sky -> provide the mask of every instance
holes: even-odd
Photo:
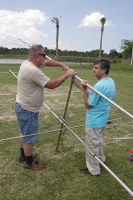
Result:
[[[50,49],[55,49],[56,43],[56,24],[51,21],[54,17],[59,18],[59,49],[64,50],[90,51],[92,50],[99,49],[100,43],[101,26],[100,21],[101,17],[106,17],[106,23],[104,29],[103,38],[103,42],[102,47],[105,53],[109,53],[113,48],[119,52],[122,50],[120,48],[122,39],[133,40],[133,0],[122,1],[122,0],[77,0],[0,0],[0,46],[11,48],[16,47],[27,47],[32,44],[41,44],[46,47]]]

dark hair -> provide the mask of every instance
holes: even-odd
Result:
[[[110,62],[108,60],[104,59],[99,59],[95,61],[94,64],[94,65],[99,64],[100,64],[100,68],[102,69],[106,69],[106,72],[104,73],[108,74],[110,69]]]

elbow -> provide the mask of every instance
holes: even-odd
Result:
[[[57,83],[51,80],[49,81],[48,82],[44,87],[50,89],[54,89],[58,86]]]
[[[47,88],[49,89],[55,89],[57,87],[54,85],[52,85]]]
[[[85,109],[90,109],[90,107],[85,105]]]
[[[89,109],[88,108],[85,104],[85,109]]]
[[[48,88],[49,89],[53,90],[54,89],[53,85],[52,87]]]
[[[85,108],[87,109],[91,109],[91,106],[87,103],[89,102],[85,103]]]
[[[55,83],[51,85],[51,89],[54,89],[59,86]]]

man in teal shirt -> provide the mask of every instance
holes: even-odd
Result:
[[[107,123],[109,115],[110,107],[110,103],[102,97],[101,96],[97,94],[92,90],[88,93],[86,84],[86,80],[83,80],[81,83],[83,87],[84,95],[84,100],[86,111],[86,131],[85,142],[90,149],[92,149],[95,154],[100,158],[102,162],[105,162],[105,157],[103,151],[103,142],[102,133],[104,128]],[[93,71],[94,77],[95,75],[98,81],[93,87],[100,92],[110,99],[112,99],[115,93],[115,84],[112,78],[111,79],[108,75],[110,68],[110,64],[108,60],[104,59],[98,59],[94,64]],[[93,157],[91,153],[89,153],[87,149],[86,152],[86,168],[81,169],[81,173],[82,172],[86,174],[89,173],[95,176],[100,175],[101,171],[99,162]]]

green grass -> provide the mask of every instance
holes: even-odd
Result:
[[[18,163],[19,151],[17,139],[3,142],[0,142],[0,200],[19,200],[23,199],[34,200],[88,200],[128,200],[132,199],[125,189],[104,169],[103,169],[100,177],[85,176],[80,173],[79,169],[85,166],[85,158],[84,149],[80,143],[72,134],[67,131],[64,132],[63,140],[60,145],[59,152],[55,153],[59,132],[60,131],[38,136],[39,140],[34,149],[38,156],[39,161],[46,166],[46,169],[42,171],[32,171],[23,169],[23,164]],[[104,131],[105,152],[107,165],[129,188],[133,190],[133,183],[132,179],[133,175],[133,162],[129,161],[128,158],[129,150],[133,148],[132,144],[132,140],[124,141],[112,141],[112,137],[122,137],[133,136],[133,124],[122,124],[133,121],[130,118],[116,108],[112,106],[111,107],[110,119],[112,120],[112,124],[107,126]],[[12,94],[9,96],[0,95],[0,139],[16,136],[18,135],[18,126],[15,114],[14,107],[15,98],[17,87],[16,82],[17,84],[16,78],[9,73],[9,69],[17,73],[20,67],[17,65],[0,65],[0,94]],[[125,62],[126,63],[113,64],[109,75],[115,80],[117,91],[114,100],[115,102],[133,114],[133,68],[130,64]],[[83,125],[83,127],[73,128],[75,132],[80,138],[84,140],[85,111],[81,92],[74,86],[70,101],[66,118],[66,122],[71,126],[76,125]],[[70,84],[70,79],[65,82],[65,83],[55,90],[46,90],[45,101],[48,105],[59,116],[63,115],[66,100]],[[60,128],[59,122],[54,118],[52,114],[47,111],[45,107],[42,107],[40,111],[40,132]],[[82,66],[73,65],[72,67],[76,70],[78,76],[84,79],[88,79],[90,84],[93,85],[96,81],[91,72],[91,66],[86,65]],[[63,72],[58,68],[44,68],[43,71],[52,78],[57,77]]]

